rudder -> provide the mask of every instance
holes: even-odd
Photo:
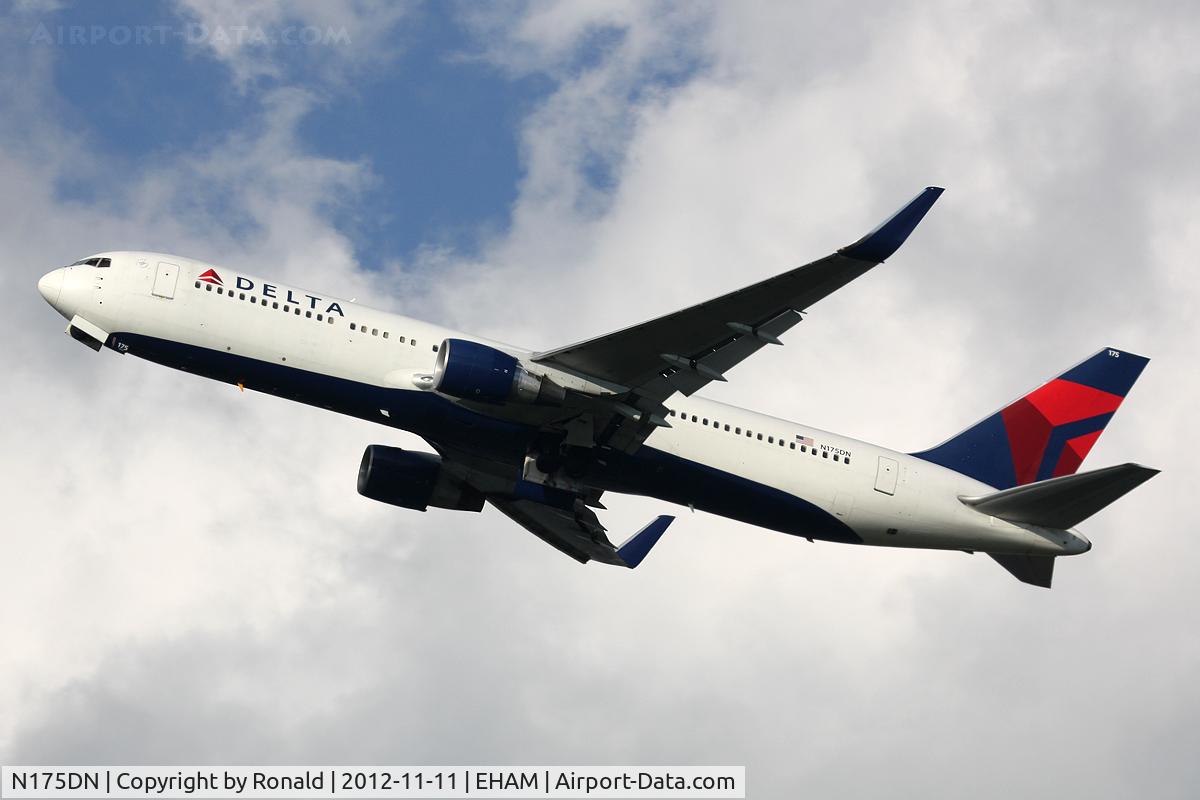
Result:
[[[1005,489],[1055,477],[1074,474],[1149,361],[1145,357],[1107,347],[954,437],[933,448],[913,455],[967,475],[999,489]]]

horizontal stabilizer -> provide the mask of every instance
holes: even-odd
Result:
[[[985,514],[1012,522],[1032,524],[1067,530],[1096,513],[1157,474],[1158,470],[1136,464],[1128,463],[1102,469],[1044,480],[977,497],[959,497],[962,502]]]
[[[1013,555],[991,554],[992,558],[1019,580],[1025,583],[1046,588],[1051,588],[1055,556],[1027,555]]]

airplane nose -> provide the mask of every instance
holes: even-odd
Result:
[[[64,268],[60,268],[52,271],[43,276],[38,283],[38,290],[44,298],[52,307],[56,306],[60,296],[64,280]]]

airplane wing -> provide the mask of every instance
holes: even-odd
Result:
[[[614,546],[608,539],[604,528],[593,511],[581,503],[576,503],[574,508],[565,509],[525,499],[516,499],[492,495],[487,500],[518,524],[560,551],[582,563],[594,560],[613,565],[636,568],[674,520],[673,516],[659,516],[619,546]]]
[[[712,380],[723,381],[725,372],[767,344],[780,344],[779,336],[800,321],[803,311],[891,256],[912,232],[943,191],[940,187],[929,187],[865,237],[827,257],[709,301],[625,329],[557,349],[535,354],[533,360],[591,379],[605,382],[659,403],[677,391],[689,396]]]
[[[573,417],[589,417],[587,442],[629,451],[636,449],[655,426],[668,425],[662,402],[678,391],[689,396],[712,380],[725,380],[724,373],[765,345],[780,343],[779,336],[794,326],[809,307],[890,257],[904,242],[944,190],[928,187],[899,211],[858,241],[824,258],[753,285],[648,322],[562,348],[535,354],[532,360],[611,387],[615,394],[579,408],[549,409],[553,416],[542,423],[559,426]],[[459,454],[447,463],[503,513],[557,549],[581,562],[592,560],[635,568],[674,518],[661,515],[620,546],[614,546],[584,496],[529,480],[528,463],[497,485],[492,471]],[[433,442],[445,458],[451,454]],[[501,413],[514,414],[507,406]]]
[[[600,502],[601,490],[568,491],[527,481],[522,476],[521,463],[491,461],[464,450],[431,442],[451,480],[465,483],[500,511],[528,531],[560,551],[582,563],[592,560],[633,569],[639,565],[674,520],[674,516],[659,516],[618,546],[613,544],[593,508],[605,508]]]

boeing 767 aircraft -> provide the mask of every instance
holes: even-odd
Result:
[[[646,495],[811,540],[986,553],[1021,581],[1049,588],[1056,557],[1087,552],[1092,544],[1074,527],[1158,472],[1132,462],[1081,473],[1078,468],[1149,360],[1108,347],[936,447],[910,455],[699,397],[697,392],[767,345],[776,345],[813,305],[893,255],[943,192],[931,186],[872,232],[829,256],[709,301],[593,339],[540,351],[521,349],[192,259],[151,252],[105,252],[47,273],[37,284],[42,296],[69,321],[68,334],[97,351],[105,347],[174,368],[415,433],[437,454],[373,444],[367,447],[357,474],[360,494],[407,509],[439,508],[479,512],[488,502],[533,534],[576,560],[637,567],[674,519],[662,515],[616,547],[597,516],[604,492]]]

